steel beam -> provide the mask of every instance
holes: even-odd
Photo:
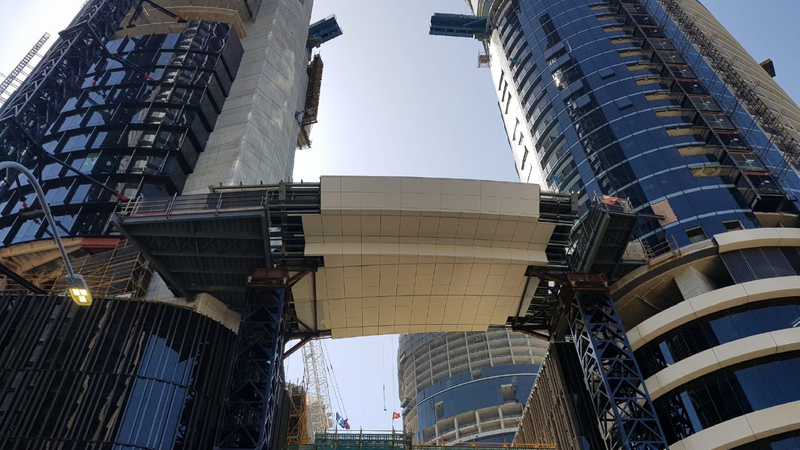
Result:
[[[48,294],[46,292],[23,277],[15,272],[13,270],[1,263],[0,264],[0,274],[3,274],[34,294],[44,295]]]

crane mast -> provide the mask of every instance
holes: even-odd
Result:
[[[313,340],[302,347],[307,389],[307,398],[308,430],[310,435],[314,436],[318,433],[325,432],[332,424],[332,410],[328,380],[326,374],[327,363],[321,341]]]

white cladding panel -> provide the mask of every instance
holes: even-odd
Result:
[[[488,181],[385,177],[322,177],[322,214],[303,216],[307,256],[324,256],[325,264],[314,276],[307,276],[292,289],[298,316],[305,324],[316,322],[319,329],[332,331],[333,338],[380,334],[446,331],[484,331],[491,325],[505,325],[509,317],[518,313],[526,279],[525,270],[529,265],[542,266],[547,264],[545,249],[555,225],[539,222],[539,191],[537,185]]]

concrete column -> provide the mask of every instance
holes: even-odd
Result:
[[[690,266],[675,277],[675,280],[684,299],[686,300],[711,291],[716,288],[713,282],[703,274]]]
[[[254,24],[248,26],[246,38],[242,40],[244,52],[240,67],[228,97],[204,152],[200,156],[194,171],[188,178],[183,193],[188,194],[208,192],[208,185],[219,185],[271,183],[291,180],[299,125],[294,114],[303,110],[308,79],[306,72],[308,61],[306,45],[313,0],[264,0]]]

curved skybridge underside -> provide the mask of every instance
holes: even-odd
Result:
[[[576,215],[570,195],[541,194],[537,185],[504,182],[426,178],[374,177],[322,177],[320,184],[288,184],[213,188],[211,194],[133,201],[113,220],[118,229],[144,251],[176,296],[191,298],[201,292],[213,295],[237,311],[247,302],[248,287],[259,285],[259,268],[283,268],[286,279],[292,281],[293,326],[300,333],[331,334],[334,338],[381,334],[440,331],[482,331],[491,326],[504,326],[526,314],[538,281],[527,276],[528,267],[561,266],[565,263],[554,258],[562,253]]]

